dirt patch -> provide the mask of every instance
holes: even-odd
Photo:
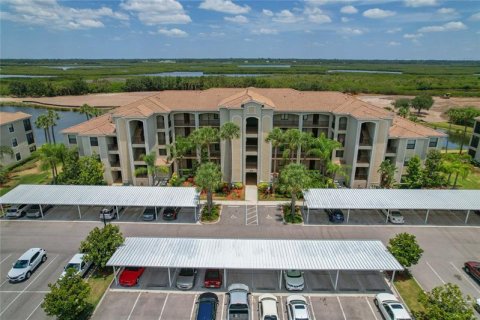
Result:
[[[480,97],[453,97],[446,99],[439,97],[434,97],[434,103],[431,109],[427,111],[423,111],[422,119],[428,122],[445,122],[447,119],[444,113],[451,108],[457,108],[467,106],[471,106],[480,109]],[[383,108],[388,107],[392,107],[392,102],[400,98],[407,98],[411,99],[415,97],[411,96],[388,95],[357,95],[356,97],[361,100]]]

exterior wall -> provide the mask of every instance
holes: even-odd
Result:
[[[480,141],[479,143],[480,137],[480,119],[477,119],[474,124],[474,130],[471,139],[470,139],[468,152],[474,161],[479,162],[480,162]]]
[[[33,130],[33,123],[31,123],[32,130],[26,131],[24,126],[23,119],[22,119],[0,126],[0,144],[3,146],[8,146],[12,148],[13,152],[13,156],[5,154],[0,162],[4,166],[15,163],[24,159],[28,158],[31,154],[30,148],[32,150],[36,149],[36,138]],[[34,142],[29,144],[27,140],[27,136],[28,132],[33,134]],[[9,129],[10,125],[13,125],[14,132],[10,132]],[[15,138],[17,142],[17,146],[14,147],[12,143]],[[16,158],[16,154],[20,154],[20,158],[18,161]],[[31,122],[31,118],[29,118]]]

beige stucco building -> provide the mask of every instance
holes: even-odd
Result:
[[[342,147],[334,152],[333,160],[343,163],[349,172],[346,184],[351,187],[367,187],[379,184],[378,167],[383,160],[390,159],[397,167],[397,182],[402,175],[404,165],[414,154],[424,159],[428,150],[439,147],[444,134],[396,116],[391,112],[357,99],[353,96],[337,92],[309,92],[290,89],[218,88],[201,91],[163,91],[140,100],[115,109],[104,115],[67,129],[63,131],[67,146],[78,146],[80,154],[98,154],[105,166],[105,179],[110,183],[122,183],[145,185],[149,183],[149,177],[136,177],[134,173],[137,168],[145,165],[140,156],[155,150],[159,164],[169,165],[172,171],[185,172],[192,168],[199,155],[195,150],[179,161],[167,162],[168,151],[167,146],[177,138],[187,136],[195,129],[204,126],[219,127],[230,120],[241,128],[241,137],[232,141],[232,150],[227,150],[228,144],[223,141],[212,146],[212,157],[221,167],[226,181],[231,168],[233,182],[254,183],[271,181],[273,161],[281,158],[281,154],[275,155],[271,144],[265,141],[268,134],[275,126],[284,129],[294,128],[312,133],[317,138],[322,132],[328,137],[342,142]],[[304,157],[299,149],[297,156],[309,169],[320,168],[319,158]]]
[[[30,156],[32,152],[36,150],[35,137],[31,122],[31,115],[21,112],[0,112],[0,142],[1,146],[7,146],[12,148],[13,152],[13,156],[6,154],[3,155],[3,159],[0,159],[0,163],[5,166],[17,162]]]
[[[470,140],[469,146],[468,153],[472,158],[472,159],[478,163],[480,163],[480,142],[479,144],[480,138],[480,117],[476,117],[478,118],[475,118],[475,121],[473,129],[473,133]]]

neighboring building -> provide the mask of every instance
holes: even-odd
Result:
[[[380,177],[377,171],[383,159],[390,159],[398,166],[397,180],[400,180],[405,162],[417,153],[424,160],[428,149],[439,148],[444,134],[399,117],[388,111],[339,92],[311,92],[288,89],[235,89],[219,88],[200,91],[162,91],[151,96],[115,109],[109,113],[63,131],[67,145],[77,145],[81,154],[99,154],[105,166],[105,180],[110,183],[126,183],[146,186],[149,182],[148,177],[134,177],[135,169],[146,165],[139,158],[153,150],[157,153],[159,164],[165,164],[182,173],[191,169],[198,156],[198,152],[193,151],[181,160],[167,163],[168,151],[167,146],[180,136],[187,136],[197,128],[205,126],[219,127],[230,120],[241,127],[241,138],[232,141],[232,150],[226,150],[227,144],[223,142],[212,146],[212,158],[220,164],[225,177],[232,170],[232,181],[247,183],[270,182],[273,159],[281,159],[281,154],[274,155],[272,146],[264,140],[273,127],[285,129],[293,128],[312,133],[316,138],[322,133],[342,143],[343,147],[334,152],[333,160],[345,164],[350,173],[346,184],[352,187],[366,187],[378,185]],[[298,152],[297,156],[310,169],[320,168],[319,158],[308,157],[304,161],[304,155]]]
[[[8,146],[12,148],[13,152],[13,156],[5,154],[3,155],[3,159],[0,159],[0,163],[5,166],[17,162],[30,156],[32,152],[36,150],[35,137],[31,122],[31,115],[21,112],[0,112],[0,146]]]
[[[469,146],[468,153],[472,158],[475,162],[480,163],[480,142],[479,144],[480,138],[480,117],[476,117],[478,118],[475,118],[475,121],[473,129],[473,133],[470,140]]]

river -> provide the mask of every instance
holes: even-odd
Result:
[[[54,128],[55,137],[57,142],[63,142],[63,136],[60,131],[67,128],[80,123],[86,121],[86,116],[78,112],[68,111],[64,111],[56,110],[60,118],[57,122],[57,124]],[[18,106],[1,106],[0,111],[9,112],[15,112],[20,111],[32,115],[31,122],[32,126],[34,129],[37,147],[45,143],[45,139],[44,130],[36,127],[35,124],[36,119],[42,114],[44,114],[49,110],[45,109],[28,107]]]

